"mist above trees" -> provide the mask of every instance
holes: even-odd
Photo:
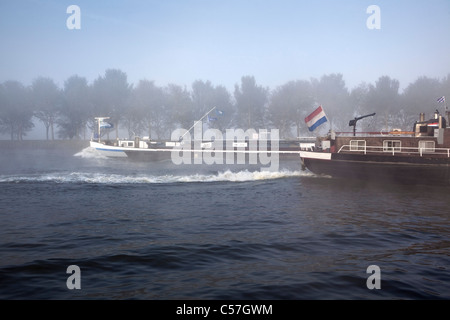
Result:
[[[86,78],[76,75],[69,77],[60,89],[51,78],[37,77],[29,87],[13,80],[0,83],[0,133],[6,134],[11,140],[22,140],[33,128],[38,121],[46,128],[46,139],[89,139],[94,125],[94,117],[109,117],[115,128],[110,134],[118,137],[120,129],[126,131],[130,137],[137,135],[148,136],[154,139],[169,139],[172,131],[178,128],[188,129],[210,109],[216,106],[216,111],[205,119],[210,127],[224,131],[229,128],[254,129],[279,129],[281,138],[287,139],[309,134],[303,119],[321,104],[324,109],[334,131],[348,131],[348,121],[356,116],[377,112],[373,120],[361,122],[361,130],[373,131],[391,128],[409,130],[421,111],[430,114],[444,105],[437,103],[437,99],[443,96],[450,98],[450,74],[442,79],[422,77],[411,83],[401,93],[399,81],[383,75],[373,84],[362,83],[353,89],[347,88],[342,74],[328,74],[316,79],[290,81],[273,89],[260,85],[253,76],[243,76],[231,94],[224,86],[214,85],[209,81],[197,80],[188,88],[173,84],[162,87],[156,85],[154,81],[143,79],[134,85],[129,83],[126,72],[116,69],[109,69],[90,84]]]

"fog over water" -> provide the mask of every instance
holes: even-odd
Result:
[[[229,110],[230,118],[215,126],[226,127],[277,127],[287,136],[295,136],[303,131],[298,123],[316,106],[322,105],[339,129],[355,113],[372,112],[401,114],[402,119],[394,119],[405,127],[418,112],[433,112],[439,106],[435,102],[441,96],[450,96],[448,78],[450,70],[448,34],[450,27],[450,4],[447,0],[405,2],[348,0],[340,2],[326,0],[313,2],[285,0],[207,2],[199,0],[162,2],[156,1],[112,1],[108,5],[87,1],[6,1],[0,4],[0,38],[5,49],[0,64],[0,83],[7,95],[13,89],[7,83],[14,80],[26,89],[41,95],[40,99],[35,96],[31,97],[31,111],[42,120],[33,119],[34,129],[22,124],[24,132],[16,133],[24,139],[45,139],[46,108],[63,108],[68,96],[86,96],[84,84],[98,93],[102,82],[107,86],[109,80],[122,87],[105,89],[103,97],[93,97],[70,103],[77,112],[84,106],[90,110],[89,116],[109,116],[124,118],[125,109],[153,109],[154,113],[161,114],[157,106],[165,105],[180,116],[147,120],[145,124],[137,123],[132,119],[151,117],[140,114],[127,116],[129,123],[118,123],[125,136],[147,130],[151,124],[155,136],[166,136],[176,127],[183,127],[185,121],[191,124],[212,104]],[[87,116],[82,115],[76,125],[60,118],[49,138],[86,138]],[[65,101],[55,101],[47,95],[52,88],[66,93]],[[7,122],[1,129],[2,139],[11,138]],[[172,101],[157,102],[161,89]],[[286,114],[287,105],[299,108],[294,115]],[[275,117],[282,113],[294,120],[289,123]],[[376,123],[386,126],[386,115]],[[254,101],[254,106],[245,105],[245,98]],[[50,80],[46,87],[38,81],[43,79]],[[397,95],[407,95],[404,101],[398,101]],[[65,117],[70,117],[73,111],[67,109]],[[114,75],[107,72],[112,70],[121,71]],[[0,102],[0,107],[6,109],[5,102]],[[156,124],[166,122],[163,129]],[[242,124],[235,119],[247,119]]]
[[[0,299],[290,299],[450,299],[450,225],[448,189],[437,187],[383,185],[337,180],[302,170],[299,156],[281,160],[275,171],[264,172],[259,164],[177,165],[169,159],[145,162],[106,158],[87,146],[97,127],[94,117],[107,117],[109,129],[102,131],[101,139],[146,137],[170,141],[173,131],[190,128],[201,118],[202,133],[211,128],[223,133],[228,129],[278,130],[280,138],[298,144],[298,138],[350,131],[349,120],[362,115],[377,114],[358,122],[358,132],[400,129],[409,132],[422,111],[428,119],[436,112],[445,113],[450,96],[450,1],[330,0],[311,1],[287,0],[172,0],[168,1],[0,0],[0,149]],[[311,133],[303,119],[321,105],[329,120]],[[69,290],[67,267],[73,265],[81,267],[82,290]],[[376,264],[381,270],[381,291],[368,288],[368,267]]]

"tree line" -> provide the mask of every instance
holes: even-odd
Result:
[[[118,69],[109,69],[90,84],[86,78],[75,75],[69,77],[61,88],[50,78],[38,77],[28,86],[13,80],[0,83],[0,133],[8,134],[11,140],[22,140],[33,128],[37,120],[45,126],[47,140],[60,139],[89,139],[95,126],[94,117],[109,117],[114,126],[115,136],[119,137],[119,128],[127,131],[129,136],[142,135],[157,139],[169,139],[172,131],[178,128],[188,129],[210,109],[216,107],[208,120],[209,127],[224,131],[229,128],[254,129],[279,129],[281,138],[287,139],[309,134],[304,119],[320,104],[326,112],[331,128],[336,131],[349,131],[347,122],[354,117],[375,112],[377,116],[360,124],[358,130],[372,131],[391,128],[409,130],[421,111],[430,114],[443,105],[436,100],[444,95],[450,99],[450,74],[442,79],[420,77],[400,92],[400,82],[388,76],[382,76],[373,84],[362,83],[353,89],[347,88],[342,74],[328,74],[316,79],[290,81],[272,90],[258,84],[253,76],[243,76],[232,94],[223,86],[200,80],[194,82],[189,90],[183,86],[172,84],[162,87],[156,85],[154,81],[141,80],[135,85],[129,83],[125,72]]]

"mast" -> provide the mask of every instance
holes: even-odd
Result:
[[[101,128],[101,123],[103,120],[110,119],[110,117],[95,117],[95,120],[96,118],[98,124],[97,128],[98,132],[98,141],[100,144],[101,140],[101,134],[100,136]]]

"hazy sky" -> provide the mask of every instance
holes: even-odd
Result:
[[[224,85],[231,90],[243,75],[253,75],[259,84],[273,89],[291,80],[317,78],[325,74],[342,73],[350,90],[362,82],[373,83],[383,74],[399,80],[402,88],[422,76],[441,78],[450,73],[450,0],[382,0],[331,0],[327,1],[271,0],[113,0],[106,1],[83,0],[0,0],[0,81],[17,80],[27,85],[38,76],[51,77],[61,86],[67,78],[75,74],[86,77],[90,83],[108,68],[117,68],[127,73],[130,84],[143,79],[154,80],[157,85],[162,86],[171,83],[190,87],[194,80],[209,80],[215,85]],[[65,21],[72,15],[65,12],[72,3],[81,9],[81,29],[69,30]],[[365,23],[371,15],[365,11],[371,5],[379,5],[381,16],[381,29],[370,30]]]

